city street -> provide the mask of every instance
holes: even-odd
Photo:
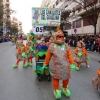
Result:
[[[32,67],[24,68],[20,65],[22,65],[22,62],[20,63],[18,68],[14,69],[13,70],[12,65],[16,62],[16,58],[15,55],[16,49],[15,45],[10,42],[6,42],[8,43],[1,43],[0,46],[0,100],[55,100],[53,94],[53,88],[52,83],[47,81],[47,79],[42,80],[42,82],[39,82],[37,76],[33,74],[33,73],[35,66],[35,62],[33,59],[34,66]],[[97,69],[100,68],[100,62],[99,64],[100,56],[100,55],[92,52],[89,52],[89,55],[91,59],[89,63],[90,67],[88,68],[84,65],[86,64],[82,64],[80,71],[73,71],[71,75],[71,79],[68,87],[71,91],[71,96],[70,98],[66,98],[63,94],[61,100],[100,100],[100,91],[97,91],[93,88],[92,83],[92,78],[97,75]],[[73,49],[72,47],[72,51],[73,53]]]

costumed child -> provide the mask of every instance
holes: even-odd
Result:
[[[27,60],[26,66],[31,66],[32,68],[32,60],[33,56],[32,53],[33,51],[32,46],[32,42],[30,41],[28,41],[26,45],[26,48]]]
[[[19,46],[20,42],[18,39],[16,42],[16,50],[18,46]]]
[[[43,38],[42,37],[40,45],[46,45],[45,39]]]
[[[11,42],[14,43],[15,41],[15,36],[13,34],[11,37]]]
[[[25,48],[25,44],[24,46],[23,41],[20,41],[18,47],[17,46],[17,51],[16,56],[17,60],[15,65],[13,65],[13,68],[17,68],[19,63],[19,62],[23,60],[23,67],[27,67],[26,66],[25,62],[26,64],[26,59]]]
[[[92,79],[92,84],[95,89],[98,90],[100,89],[100,69],[98,69],[97,74],[97,76]]]
[[[53,38],[51,37],[50,36],[49,42],[46,43],[46,44],[49,48],[49,45],[53,42]]]
[[[41,57],[45,57],[48,47],[47,46],[44,38],[41,39],[41,43],[39,43],[36,47],[37,52],[38,56],[39,59],[39,55]]]
[[[74,60],[73,60],[70,47],[66,44],[64,42],[64,36],[62,32],[62,31],[59,30],[56,35],[56,41],[55,39],[54,43],[51,43],[47,51],[46,57],[45,60],[43,67],[45,70],[45,67],[49,66],[50,72],[52,78],[54,90],[54,96],[56,99],[60,99],[61,97],[61,91],[59,85],[59,81],[62,80],[62,87],[61,85],[62,91],[66,97],[70,97],[71,94],[70,91],[67,86],[68,86],[68,85],[70,78],[70,68],[73,69],[75,69]]]
[[[89,57],[87,52],[85,48],[85,44],[81,41],[77,43],[77,46],[74,51],[75,55],[75,61],[77,64],[76,70],[78,71],[80,69],[81,63],[86,63],[86,66],[89,67],[87,60],[90,60],[90,57]]]

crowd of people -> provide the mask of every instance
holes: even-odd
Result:
[[[10,36],[0,36],[0,43],[4,42],[13,41],[11,42],[16,42],[16,40],[20,40],[18,39],[23,40],[24,40],[23,36],[21,35],[22,36],[11,35],[13,36],[8,35]]]
[[[73,36],[66,36],[65,38],[65,42],[69,44],[70,46],[75,47],[77,46],[77,43],[81,38],[82,40],[85,44],[86,45],[86,49],[91,51],[98,52],[100,53],[100,34],[97,35],[93,36],[95,35],[91,35],[79,36],[78,35],[76,36],[72,35]]]

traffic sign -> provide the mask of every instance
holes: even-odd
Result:
[[[77,30],[78,29],[74,29],[75,34],[76,34]]]

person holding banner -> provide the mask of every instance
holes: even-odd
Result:
[[[52,77],[53,84],[54,90],[54,96],[56,99],[60,99],[61,97],[61,91],[59,87],[59,81],[62,80],[62,83],[61,88],[63,93],[66,97],[70,97],[71,93],[69,89],[68,90],[68,85],[70,78],[70,70],[74,70],[75,69],[74,60],[73,60],[70,47],[66,44],[64,42],[64,36],[62,32],[62,31],[59,30],[58,32],[57,30],[56,39],[54,42],[55,43],[51,43],[48,49],[45,60],[43,67],[44,68],[48,66],[49,64],[50,73]]]

